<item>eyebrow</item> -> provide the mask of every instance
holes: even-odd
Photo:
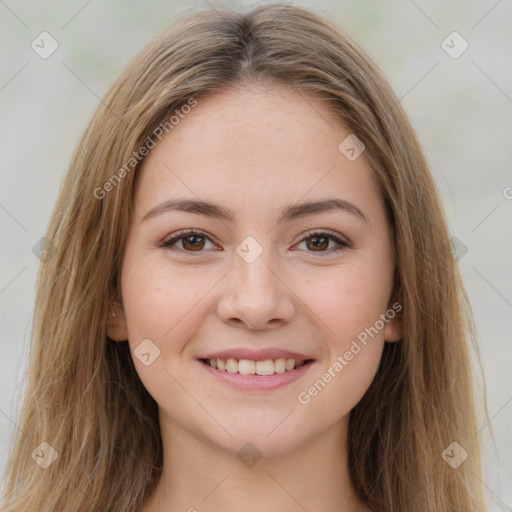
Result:
[[[356,205],[346,200],[337,198],[333,198],[320,201],[315,201],[288,205],[283,209],[277,223],[286,222],[313,214],[326,212],[340,210],[351,214],[370,225],[369,217]],[[149,219],[166,212],[173,211],[182,211],[197,214],[228,221],[235,221],[235,212],[223,206],[207,201],[187,199],[170,199],[159,204],[150,209],[143,217],[142,221]]]

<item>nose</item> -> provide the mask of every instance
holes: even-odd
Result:
[[[237,327],[248,328],[252,330],[266,330],[280,328],[292,319],[296,309],[291,283],[286,283],[286,279],[275,260],[272,261],[270,250],[265,250],[256,260],[249,263],[235,253],[233,267],[225,278],[225,288],[219,301],[217,311],[219,318],[223,321]]]

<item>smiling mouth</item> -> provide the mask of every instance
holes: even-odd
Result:
[[[246,359],[205,359],[203,358],[199,360],[205,365],[220,371],[234,374],[251,375],[266,376],[294,371],[304,365],[310,364],[314,361],[313,359],[299,360],[282,358],[274,359],[270,359],[258,361]]]

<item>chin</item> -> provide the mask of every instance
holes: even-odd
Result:
[[[242,460],[245,455],[252,455],[255,457],[262,457],[269,458],[284,455],[299,448],[307,442],[303,431],[297,426],[287,425],[285,428],[282,424],[278,426],[286,414],[270,427],[266,421],[263,425],[258,425],[254,423],[239,424],[236,429],[232,425],[230,431],[233,436],[224,435],[216,439],[212,439],[213,443]]]

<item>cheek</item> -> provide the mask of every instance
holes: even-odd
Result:
[[[171,376],[176,375],[181,383],[187,377],[176,370],[182,362],[181,355],[188,340],[193,338],[195,330],[201,325],[200,318],[204,316],[203,309],[206,301],[202,301],[214,284],[213,277],[203,279],[191,270],[184,267],[172,266],[167,262],[155,257],[140,257],[136,260],[127,257],[123,271],[122,285],[123,301],[129,335],[129,344],[136,370],[146,389],[160,405],[181,394],[180,387]],[[150,353],[148,366],[139,354]]]
[[[368,390],[377,371],[381,357],[384,341],[375,339],[365,347],[359,343],[359,347],[352,346],[352,350],[348,349],[344,352],[336,353],[329,365],[324,366],[298,394],[297,400],[306,415],[311,418],[322,418],[322,422],[326,425],[332,424],[347,416],[350,412],[360,401]],[[350,361],[347,355],[350,354]]]
[[[323,338],[327,351],[326,355],[317,371],[298,398],[301,405],[314,404],[309,411],[313,414],[321,414],[333,421],[349,412],[360,400],[370,385],[379,366],[384,344],[384,329],[380,315],[385,314],[387,306],[388,278],[384,269],[360,264],[355,264],[333,272],[328,278],[315,279],[316,287],[314,293],[309,295],[308,307],[315,313],[318,336]],[[301,293],[307,298],[306,287]],[[308,280],[307,287],[314,285]]]
[[[171,267],[162,263],[153,264],[149,261],[139,263],[135,269],[128,274],[123,287],[123,299],[130,333],[135,335],[152,336],[161,341],[180,325],[185,317],[190,314],[194,315],[194,309],[200,307],[200,300],[207,292],[211,286],[208,281],[200,279],[189,271]]]
[[[385,268],[379,268],[359,263],[344,266],[322,274],[317,273],[315,277],[302,282],[300,294],[304,301],[321,322],[322,330],[328,339],[332,339],[334,344],[339,344],[340,350],[344,347],[347,340],[355,338],[362,331],[373,324],[386,309],[390,284],[390,279]]]

